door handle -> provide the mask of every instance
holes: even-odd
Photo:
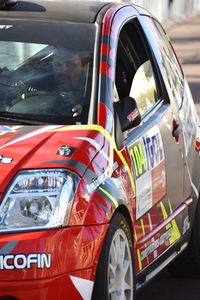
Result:
[[[182,132],[182,128],[179,124],[175,124],[177,125],[173,128],[172,135],[174,138],[180,137],[179,136]]]
[[[174,119],[173,121],[173,126],[172,135],[175,139],[176,143],[179,143],[180,134],[182,133],[182,128]]]

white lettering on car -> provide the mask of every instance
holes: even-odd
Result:
[[[86,184],[86,188],[89,194],[90,194],[97,188],[106,180],[107,176],[106,177],[105,173],[101,173],[103,174],[100,174],[100,176],[96,178],[93,178],[92,183],[88,184]]]
[[[39,269],[50,268],[51,266],[51,254],[39,253],[40,254],[34,253],[32,254],[27,254],[29,255],[21,254],[16,254],[0,255],[0,270],[4,270],[23,269],[31,269],[34,265]]]
[[[160,237],[155,240],[147,247],[143,250],[141,252],[141,261],[148,257],[149,255],[155,251],[158,247],[163,245],[165,242],[169,240],[172,235],[172,228],[168,228],[170,229],[168,230],[161,235],[160,236]]]

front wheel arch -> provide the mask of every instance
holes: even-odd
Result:
[[[113,216],[111,220],[110,226],[107,232],[101,252],[96,274],[94,287],[92,296],[92,300],[114,300],[116,296],[121,298],[119,299],[130,300],[135,300],[135,276],[133,252],[133,239],[131,230],[129,225],[126,219],[123,214],[118,211]]]
[[[133,236],[133,222],[132,222],[130,214],[127,207],[124,205],[120,205],[116,210],[113,216],[118,213],[122,214],[126,220],[132,233],[132,238]],[[133,238],[133,242],[134,244],[134,240]]]

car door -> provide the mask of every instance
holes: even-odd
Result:
[[[139,17],[140,21],[143,27],[150,45],[151,45],[158,62],[170,98],[174,114],[181,130],[181,133],[184,145],[184,155],[185,161],[184,168],[184,199],[192,196],[193,200],[198,198],[198,183],[191,181],[196,179],[192,178],[195,147],[194,146],[194,140],[198,131],[197,125],[198,123],[198,119],[190,90],[180,64],[173,49],[169,36],[165,32],[159,22],[154,19],[143,17]]]
[[[178,126],[178,121],[172,105],[156,61],[156,56],[152,55],[152,50],[146,38],[139,20],[136,18],[124,25],[121,30],[119,37],[117,53],[116,76],[115,82],[119,101],[123,101],[125,106],[127,97],[131,97],[135,99],[142,117],[142,122],[138,127],[124,132],[124,147],[128,149],[134,175],[136,189],[135,218],[134,232],[135,236],[137,261],[136,266],[137,271],[140,271],[181,237],[181,225],[182,215],[176,214],[177,208],[183,203],[183,178],[184,174],[183,153],[183,141]],[[174,221],[164,226],[166,220],[175,213],[177,217]],[[154,231],[155,235],[150,234]]]

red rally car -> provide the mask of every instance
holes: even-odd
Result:
[[[17,2],[1,0],[0,21],[0,300],[136,300],[136,291],[170,263],[171,272],[200,277],[200,208],[198,203],[200,187],[199,165],[200,137],[199,123],[190,90],[169,39],[159,22],[148,12],[142,8],[131,4],[127,4],[86,1],[21,1]]]

